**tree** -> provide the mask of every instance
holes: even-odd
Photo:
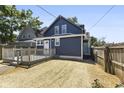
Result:
[[[91,36],[91,46],[102,46],[106,44],[105,39],[104,37],[100,39],[97,38],[93,36]]]
[[[15,6],[0,6],[0,17],[1,15],[0,20],[0,29],[1,35],[0,33],[2,43],[8,41],[9,39],[11,42],[14,36],[13,33],[13,30],[15,30],[15,26],[16,26],[15,22],[16,22],[14,17],[16,13],[14,12],[16,11]]]
[[[91,46],[97,46],[97,38],[92,36],[91,37]]]
[[[70,17],[66,19],[75,24],[79,24],[78,21],[77,17]]]
[[[19,31],[20,31],[29,24],[33,27],[31,28],[38,29],[39,29],[41,24],[43,24],[39,19],[39,17],[34,17],[32,16],[33,12],[29,9],[30,10],[21,10],[21,11],[16,9],[16,6],[14,5],[6,6],[8,5],[1,5],[0,8],[0,41],[3,43],[11,42],[15,41],[16,37],[16,34],[15,36],[14,32]]]
[[[98,40],[98,45],[101,46],[105,45],[106,44],[105,39],[105,37],[102,37],[102,38]]]
[[[20,29],[19,27],[20,31],[21,30],[29,24],[31,25],[31,27],[35,29],[36,30],[37,30],[41,27],[39,26],[43,24],[44,23],[40,21],[39,18],[40,17],[32,17],[33,12],[29,9],[27,11],[23,10],[21,10],[21,11],[18,18],[19,20]]]

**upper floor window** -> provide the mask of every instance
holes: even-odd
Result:
[[[54,29],[55,36],[56,35],[60,34],[59,33],[59,26],[55,26]]]
[[[67,25],[65,24],[66,25],[62,25],[61,30],[62,30],[62,34],[66,34],[67,32]]]

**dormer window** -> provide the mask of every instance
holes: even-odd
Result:
[[[54,34],[57,35],[59,34],[59,26],[55,26],[54,29]]]
[[[66,25],[62,25],[61,30],[62,30],[62,34],[66,34],[67,32],[67,25],[65,24]]]

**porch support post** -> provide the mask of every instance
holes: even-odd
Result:
[[[83,60],[83,36],[81,36],[81,60]]]
[[[50,46],[49,50],[50,54],[50,58],[52,55],[52,49],[51,44],[52,40],[50,38],[49,42],[49,46]]]

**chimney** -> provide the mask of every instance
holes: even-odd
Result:
[[[83,33],[85,33],[85,25],[81,24],[79,27],[81,28]]]

